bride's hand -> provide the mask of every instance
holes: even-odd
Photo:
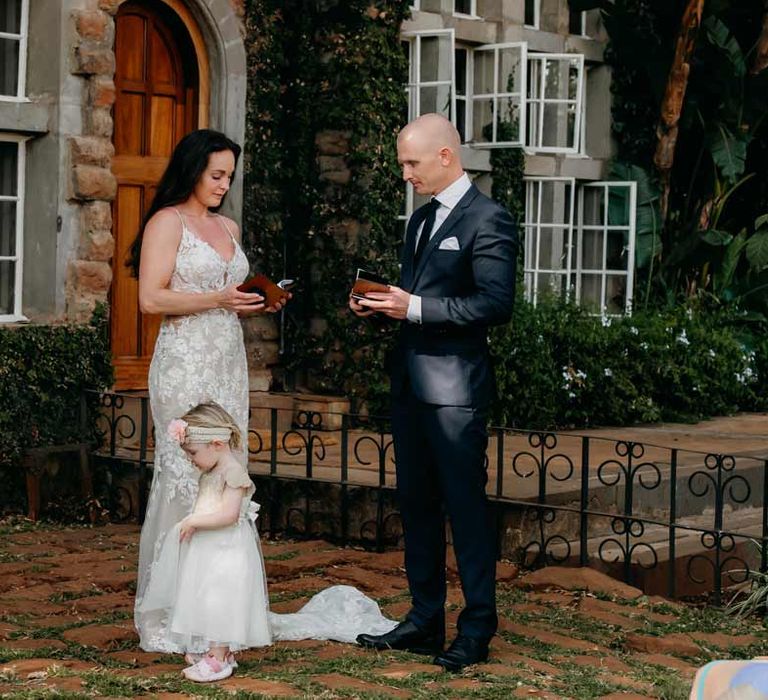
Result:
[[[220,307],[234,312],[243,315],[255,313],[260,313],[265,312],[264,297],[257,293],[248,293],[239,291],[236,285],[232,285],[221,291],[219,302]]]
[[[190,515],[180,522],[179,533],[179,539],[181,543],[192,538],[196,531],[196,527],[192,524]]]

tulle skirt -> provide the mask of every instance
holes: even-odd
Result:
[[[149,640],[142,639],[142,648],[148,651],[204,653],[212,646],[229,646],[232,651],[271,644],[272,638],[268,615],[268,600],[263,562],[257,533],[249,521],[243,519],[233,526],[212,530],[198,530],[188,542],[179,543],[179,525],[173,526],[164,540],[160,554],[152,566],[150,581],[146,591],[136,609],[137,623],[151,622],[145,626],[158,630]]]

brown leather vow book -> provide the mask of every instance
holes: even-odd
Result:
[[[358,268],[356,278],[351,293],[352,298],[357,300],[364,299],[367,292],[385,292],[389,291],[389,286],[385,279],[377,274]]]
[[[272,307],[279,303],[285,303],[288,299],[288,292],[270,279],[264,273],[259,273],[244,281],[237,289],[242,292],[251,293],[260,293],[265,299],[266,306]]]

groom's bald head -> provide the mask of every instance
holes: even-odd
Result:
[[[412,183],[418,194],[437,194],[463,174],[460,151],[461,141],[458,132],[452,123],[442,115],[431,113],[421,116],[406,125],[400,132],[397,139],[398,159],[403,170],[403,179]]]

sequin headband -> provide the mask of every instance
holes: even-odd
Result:
[[[215,440],[219,440],[223,442],[229,442],[233,431],[229,428],[221,427],[213,427],[191,426],[185,421],[181,419],[175,419],[169,424],[168,433],[170,437],[181,445],[188,443],[207,443]]]

